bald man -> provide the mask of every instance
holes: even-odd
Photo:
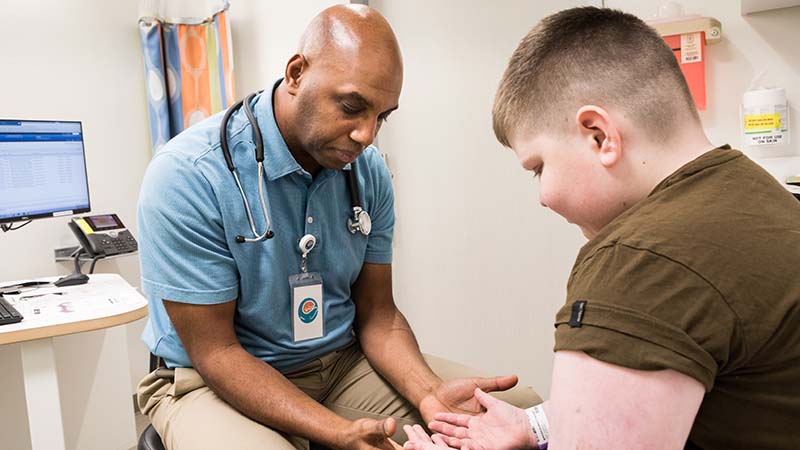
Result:
[[[473,396],[474,390],[504,391],[516,384],[516,377],[478,378],[473,371],[434,357],[423,357],[407,321],[394,304],[391,279],[393,196],[389,173],[376,148],[370,146],[384,121],[397,107],[402,84],[402,59],[394,34],[384,18],[365,6],[341,5],[327,9],[312,21],[279,81],[247,102],[258,125],[264,149],[263,182],[254,155],[254,130],[243,108],[233,112],[226,126],[228,147],[249,206],[253,206],[253,228],[237,185],[220,147],[221,113],[173,138],[152,160],[143,183],[138,213],[143,290],[149,298],[151,314],[142,337],[152,353],[163,359],[166,367],[151,373],[139,385],[138,402],[169,450],[235,448],[241,450],[306,448],[309,440],[330,448],[352,449],[395,448],[391,438],[404,441],[398,425],[430,421],[437,412],[477,413],[481,408]],[[258,184],[262,182],[274,238],[242,243],[268,226],[260,209]],[[501,393],[505,399],[523,408],[541,400],[529,389],[517,388]],[[354,200],[371,215],[371,229],[350,230]],[[317,243],[303,258],[297,242],[309,234]],[[347,173],[355,175],[356,193],[349,189]]]

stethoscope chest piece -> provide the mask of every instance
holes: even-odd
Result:
[[[348,217],[347,224],[349,230],[351,234],[355,234],[357,231],[367,237],[371,232],[372,223],[368,212],[359,207],[353,207],[353,217]]]
[[[351,234],[355,234],[357,231],[366,237],[370,234],[372,225],[371,218],[360,202],[360,197],[355,169],[355,165],[352,165],[350,170],[344,170],[351,200],[352,216],[347,218],[347,227]]]

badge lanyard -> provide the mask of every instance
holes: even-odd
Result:
[[[289,284],[292,291],[292,317],[294,342],[320,338],[324,336],[323,299],[323,282],[320,272],[308,272],[308,256],[316,244],[316,239],[312,234],[307,234],[301,238],[298,246],[301,254],[300,273],[289,276]]]

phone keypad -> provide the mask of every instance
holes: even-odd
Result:
[[[138,244],[130,232],[126,230],[118,233],[113,238],[110,234],[103,236],[100,242],[106,256],[124,253],[135,252],[138,248]]]

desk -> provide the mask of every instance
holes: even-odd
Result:
[[[58,288],[49,287],[26,291],[18,295],[6,296],[7,300],[18,309],[25,318],[20,323],[0,326],[0,345],[20,342],[32,450],[66,450],[53,342],[54,337],[114,327],[134,321],[147,315],[147,300],[117,274],[96,274],[91,276],[88,284]],[[15,284],[13,282],[0,282],[5,285]],[[123,399],[129,403],[130,397]]]

